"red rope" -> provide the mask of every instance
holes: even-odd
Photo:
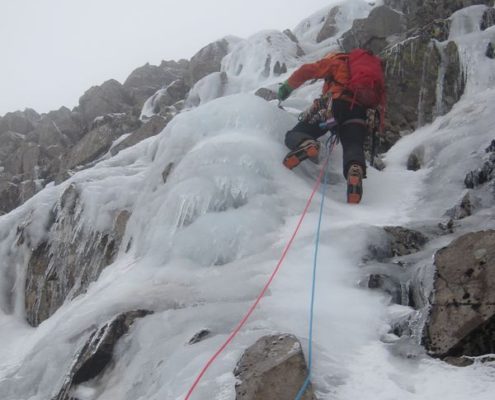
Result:
[[[195,380],[188,392],[184,400],[189,400],[191,395],[202,378],[211,365],[234,338],[254,311],[274,279],[284,260],[300,228],[309,208],[313,198],[321,184],[321,181],[328,162],[328,157],[322,167],[317,180],[314,186],[311,194],[308,200],[295,229],[289,241],[283,251],[281,257],[276,266],[268,281],[265,285],[255,301],[227,339],[208,361]]]

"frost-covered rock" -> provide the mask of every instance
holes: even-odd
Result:
[[[383,261],[395,257],[399,257],[417,252],[421,250],[423,246],[427,243],[428,239],[425,235],[418,231],[398,226],[388,226],[383,228],[385,235],[380,237],[380,241],[370,244],[369,249],[371,259],[379,261]]]
[[[485,159],[481,167],[469,172],[464,179],[464,183],[467,188],[472,189],[491,181],[495,178],[495,140],[493,140],[490,146],[485,149],[486,155],[484,158]]]
[[[144,104],[146,100],[158,90],[167,86],[177,79],[184,79],[188,72],[189,64],[188,60],[181,60],[179,61],[164,61],[158,66],[147,64],[134,70],[124,82],[123,86],[130,94],[135,104],[139,108]]]
[[[93,379],[102,373],[112,361],[114,348],[121,337],[127,333],[136,319],[141,318],[152,313],[151,311],[141,310],[124,312],[118,315],[98,328],[93,330],[86,342],[78,351],[75,356],[72,364],[64,379],[62,386],[52,398],[52,400],[70,400],[75,398],[71,393],[75,386],[79,384]]]
[[[234,374],[239,381],[236,385],[236,400],[285,400],[295,398],[302,386],[308,374],[307,368],[300,342],[293,335],[275,335],[262,337],[254,344],[246,350],[236,367]],[[301,400],[314,400],[313,387],[309,385]]]
[[[93,228],[85,226],[82,221],[83,204],[80,191],[76,185],[70,185],[63,194],[56,207],[52,212],[50,224],[46,238],[32,249],[28,237],[24,234],[26,227],[20,229],[18,245],[26,245],[31,253],[26,272],[25,297],[26,316],[29,323],[35,327],[53,314],[67,299],[71,299],[85,291],[89,284],[97,279],[102,270],[113,261],[118,251],[130,214],[126,211],[116,210],[112,226],[105,231],[99,231]]]
[[[331,9],[327,17],[323,26],[319,32],[316,38],[316,42],[319,43],[331,37],[336,35],[339,30],[337,23],[336,16],[340,11],[340,7],[336,6]]]
[[[463,355],[476,356],[495,353],[495,344],[493,340],[495,332],[495,230],[489,230],[464,235],[436,253],[434,262],[437,270],[434,286],[434,299],[431,305],[431,312],[424,333],[424,342],[427,349],[433,355],[442,357],[451,356],[458,357]]]
[[[432,122],[435,116],[446,114],[463,94],[465,86],[465,78],[462,72],[457,45],[453,41],[441,46],[432,42],[429,37],[417,36],[403,41],[386,50],[384,56],[386,63],[385,75],[388,97],[387,108],[388,130],[394,133],[389,138],[396,141],[400,136],[400,132],[409,132],[426,123]]]
[[[494,0],[462,0],[458,1],[446,0],[385,0],[384,3],[389,6],[407,15],[409,20],[409,27],[414,26],[425,25],[436,19],[444,19],[449,17],[456,11],[474,5],[481,5],[494,6]]]
[[[473,197],[473,195],[469,192],[467,192],[459,203],[451,209],[447,210],[446,215],[447,216],[455,220],[459,220],[468,217],[472,215],[478,203],[477,199]]]
[[[355,20],[351,29],[342,36],[342,45],[345,51],[349,51],[355,48],[364,48],[372,51],[377,54],[390,43],[389,38],[394,35],[398,36],[406,31],[406,19],[402,14],[386,6],[381,6],[373,9],[367,18]]]

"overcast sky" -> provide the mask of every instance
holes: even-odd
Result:
[[[133,69],[146,63],[158,64],[162,59],[190,58],[197,50],[215,40],[227,35],[246,37],[263,29],[279,29],[292,28],[304,18],[330,4],[331,0],[103,0],[0,0],[0,116],[7,112],[30,107],[40,112],[56,109],[63,105],[73,108],[85,90],[113,77],[122,83]]]

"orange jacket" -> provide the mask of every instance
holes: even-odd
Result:
[[[289,77],[288,82],[289,86],[293,89],[300,87],[305,81],[312,79],[325,79],[325,83],[322,92],[324,94],[331,92],[334,99],[343,97],[344,98],[349,96],[342,96],[346,86],[350,79],[350,75],[347,60],[347,55],[342,53],[330,53],[322,59],[314,63],[304,64]]]

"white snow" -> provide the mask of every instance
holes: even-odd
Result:
[[[138,321],[116,347],[114,365],[100,379],[80,385],[76,393],[81,400],[177,400],[182,399],[204,364],[227,337],[266,282],[296,224],[319,170],[309,162],[292,172],[285,169],[280,162],[286,151],[283,141],[285,131],[295,124],[296,117],[251,94],[238,94],[214,99],[207,79],[201,94],[208,102],[177,116],[160,134],[80,172],[58,186],[50,185],[16,210],[0,218],[0,343],[0,398],[7,400],[45,400],[51,397],[70,366],[74,353],[94,328],[119,312],[135,309],[153,309],[155,313]],[[363,201],[358,207],[345,204],[345,183],[341,175],[341,148],[337,148],[330,158],[330,175],[321,236],[315,315],[313,382],[320,400],[383,399],[437,400],[440,396],[453,400],[492,400],[495,389],[495,368],[492,362],[459,369],[425,356],[414,341],[404,342],[388,332],[392,324],[415,312],[410,308],[391,304],[388,296],[360,286],[368,271],[361,260],[381,226],[409,224],[435,226],[463,194],[463,176],[478,165],[493,136],[495,93],[493,61],[485,59],[483,46],[473,45],[493,33],[493,29],[454,37],[462,46],[465,68],[483,68],[484,76],[473,72],[468,79],[466,94],[450,113],[399,141],[387,154],[385,171],[368,170]],[[16,251],[17,227],[23,223],[32,249],[44,239],[51,208],[71,182],[82,190],[84,224],[98,230],[108,228],[116,211],[128,208],[132,213],[122,248],[130,244],[130,252],[121,254],[82,295],[64,305],[37,328],[28,327],[23,315],[23,286],[27,255]],[[314,238],[319,208],[317,197],[277,278],[246,326],[207,372],[192,399],[227,400],[235,399],[233,370],[243,350],[264,334],[280,332],[297,334],[307,350],[308,318]],[[223,65],[230,78],[242,63],[237,91],[247,91],[274,78],[261,74],[267,54],[296,66],[292,45],[276,33],[263,32],[239,43]],[[416,266],[432,272],[432,253],[463,232],[495,227],[493,193],[487,186],[476,191],[485,208],[463,222],[455,234],[436,238],[414,258]],[[306,107],[321,87],[321,82],[298,89],[285,104],[294,111]],[[417,172],[406,171],[407,156],[418,147],[423,148],[425,167]],[[212,332],[205,340],[188,346],[191,337],[205,327]],[[358,2],[345,6],[361,15],[370,7]],[[300,29],[299,37],[311,37],[311,29]],[[165,184],[161,172],[173,165]],[[280,55],[273,50],[281,44]],[[266,38],[275,38],[271,47]]]

